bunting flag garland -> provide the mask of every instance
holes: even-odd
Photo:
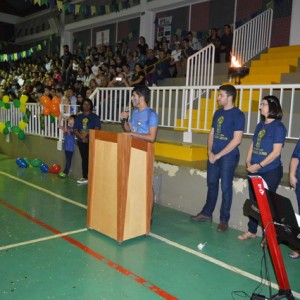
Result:
[[[118,1],[120,2],[113,1],[109,4],[96,6],[94,5],[85,5],[79,4],[65,3],[61,0],[32,0],[32,4],[41,6],[44,5],[48,6],[52,9],[58,8],[56,9],[60,12],[63,12],[67,14],[80,15],[80,14],[86,17],[89,16],[104,15],[109,14],[115,12],[119,12],[125,9],[128,9],[132,7],[140,4],[140,0],[132,0]]]
[[[17,53],[4,54],[0,54],[0,62],[12,61],[16,61],[23,58],[30,57],[34,52],[38,52],[42,50],[44,48],[52,41],[52,37],[51,37],[47,40],[45,40],[41,42],[34,47],[32,47],[27,50],[22,51]]]

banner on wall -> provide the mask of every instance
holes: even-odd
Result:
[[[170,42],[171,36],[171,30],[172,20],[172,16],[170,17],[160,18],[158,19],[157,30],[157,40],[160,41],[162,37],[166,37]]]
[[[109,43],[109,29],[106,30],[97,32],[96,35],[96,43],[97,47],[99,45],[108,45]]]

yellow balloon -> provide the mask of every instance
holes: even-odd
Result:
[[[9,96],[8,95],[4,95],[2,99],[4,103],[8,103],[9,101]]]
[[[25,104],[21,104],[20,107],[20,111],[22,112],[26,112],[26,105]]]
[[[25,104],[27,102],[28,98],[28,96],[26,95],[22,95],[20,98],[20,102],[23,104]]]
[[[19,123],[19,127],[22,131],[23,130],[26,128],[27,124],[26,122],[22,121],[20,121]]]
[[[5,128],[5,124],[2,122],[0,122],[0,133],[3,133],[3,129]]]

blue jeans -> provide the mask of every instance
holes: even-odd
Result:
[[[281,179],[283,175],[283,168],[284,167],[280,166],[276,168],[269,171],[265,173],[256,173],[255,175],[261,176],[267,184],[269,190],[275,193],[277,189]],[[249,218],[248,227],[248,231],[254,234],[258,233],[257,232],[258,222],[254,219],[250,217]],[[256,201],[256,199],[254,191],[252,184],[249,179],[249,194],[250,200],[255,201]],[[250,174],[248,175],[254,175],[252,174],[248,173]]]
[[[217,202],[219,189],[219,181],[221,178],[222,201],[220,211],[220,222],[224,223],[228,223],[230,216],[230,212],[232,201],[232,197],[233,193],[232,189],[232,185],[234,173],[239,161],[239,154],[231,157],[225,156],[222,157],[213,164],[208,161],[207,164],[207,188],[208,186],[206,202],[200,214],[211,217],[215,208]]]
[[[70,169],[72,160],[73,152],[74,151],[65,151],[65,158],[66,160],[64,172],[66,174],[68,174]]]

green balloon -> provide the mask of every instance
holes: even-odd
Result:
[[[12,101],[14,102],[13,103],[16,108],[19,108],[21,104],[20,100],[16,99]]]
[[[3,134],[6,135],[10,134],[9,133],[9,130],[6,126],[3,130]]]
[[[10,103],[4,103],[4,107],[7,109],[10,109],[11,105],[10,107]]]
[[[24,131],[20,130],[18,134],[18,139],[20,140],[24,140],[25,139],[25,135]]]
[[[27,158],[25,157],[23,158],[27,165],[27,166],[31,165],[31,161]]]
[[[0,101],[0,107],[3,107],[4,106],[4,102],[2,101]]]
[[[11,129],[12,132],[15,133],[19,133],[21,129],[17,126],[12,126]]]
[[[5,123],[5,127],[10,128],[11,127],[11,123],[12,122],[8,121],[6,122]]]
[[[42,162],[41,160],[36,158],[37,159],[32,160],[31,165],[34,167],[41,167],[39,166],[43,163]]]

